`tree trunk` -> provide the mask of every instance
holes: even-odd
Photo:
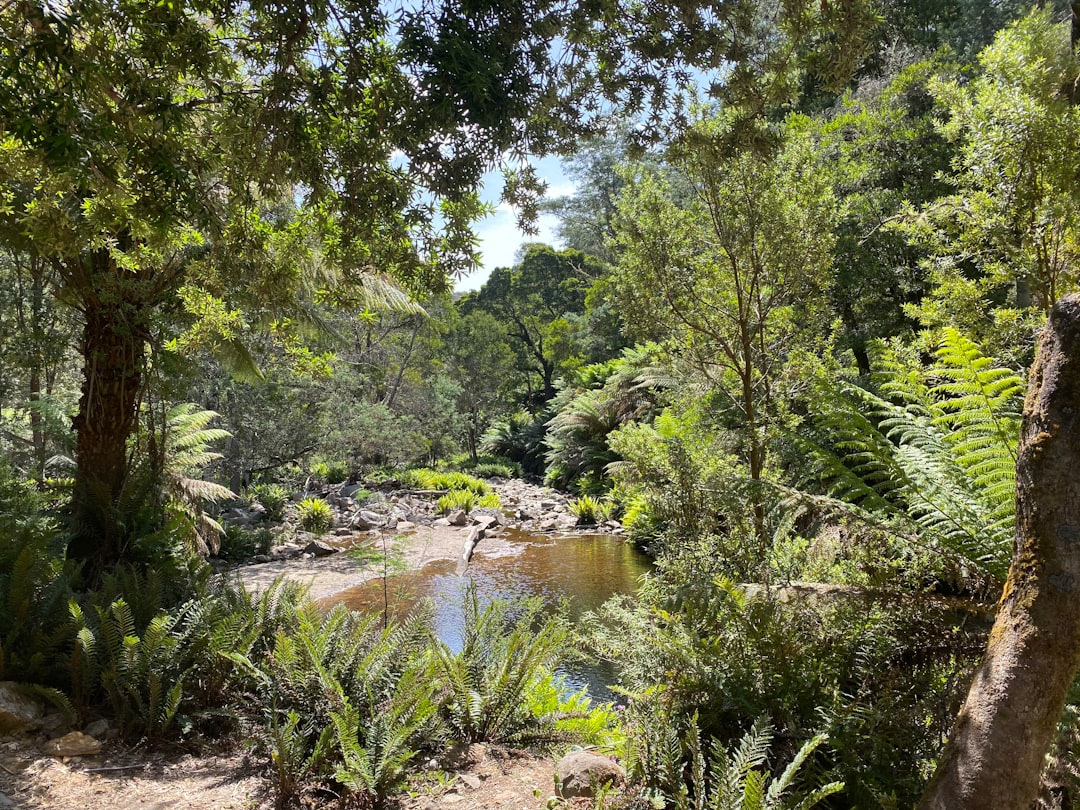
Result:
[[[117,509],[128,476],[127,441],[135,429],[145,347],[149,335],[144,307],[89,293],[83,297],[84,322],[81,348],[83,359],[83,381],[78,413],[75,418],[77,469],[73,502],[73,535],[68,548],[69,558],[85,562],[88,576],[94,578],[122,558],[124,551],[121,523],[127,517],[118,513]],[[90,260],[97,262],[109,260],[99,255]]]
[[[935,773],[919,805],[922,810],[1028,810],[1037,794],[1043,762],[1053,740],[1068,690],[1080,662],[1080,474],[1080,295],[1072,295],[1054,305],[1031,373],[1022,424],[1017,469],[1017,521],[1015,553],[985,657],[975,673],[969,693]]]

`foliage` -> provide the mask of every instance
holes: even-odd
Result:
[[[577,519],[578,525],[594,525],[606,520],[612,513],[612,504],[609,500],[599,499],[589,495],[584,495],[579,498],[569,502],[568,506],[569,510]]]
[[[501,742],[532,743],[560,738],[556,713],[537,717],[530,709],[530,696],[568,652],[569,630],[564,618],[558,615],[541,618],[542,603],[538,598],[511,606],[495,600],[482,608],[475,586],[469,585],[463,596],[463,634],[461,650],[455,654],[444,642],[436,641],[434,649],[434,665],[443,695],[440,702],[440,716],[456,739],[465,742]]]
[[[488,494],[491,490],[490,485],[476,477],[462,472],[446,471],[441,471],[425,468],[408,469],[401,477],[402,483],[417,489],[427,490],[468,491],[479,496]]]
[[[249,495],[253,501],[258,502],[266,511],[267,519],[274,522],[279,522],[284,519],[286,507],[289,501],[289,492],[280,484],[257,484],[252,486],[249,491]]]
[[[332,507],[323,498],[313,497],[303,499],[297,505],[297,514],[300,527],[306,531],[321,535],[333,527],[334,515]]]
[[[469,469],[469,472],[473,475],[480,478],[500,478],[509,479],[518,477],[520,474],[520,470],[516,462],[505,461],[482,461]]]
[[[481,446],[484,452],[491,453],[507,458],[519,465],[523,473],[535,476],[543,475],[545,468],[544,454],[546,449],[544,443],[549,414],[533,415],[523,412],[517,412],[494,422],[482,439]]]
[[[1060,296],[1077,289],[1076,265],[1080,241],[1080,220],[1077,216],[1080,114],[1073,100],[1080,63],[1071,45],[1068,23],[1058,23],[1054,10],[1040,7],[997,33],[992,44],[979,53],[977,74],[970,81],[959,76],[942,76],[930,86],[943,111],[941,131],[957,148],[948,180],[955,191],[916,209],[909,207],[903,227],[909,237],[929,247],[933,293],[910,309],[928,327],[957,327],[1002,356],[1015,356],[1030,363],[1033,330]]]
[[[606,363],[590,365],[578,370],[572,383],[567,381],[551,403],[555,415],[549,422],[545,441],[549,448],[545,456],[547,464],[546,482],[561,489],[573,488],[583,492],[602,491],[609,486],[608,466],[621,458],[611,448],[608,441],[609,434],[621,426],[636,421],[647,421],[658,411],[660,397],[658,389],[671,381],[657,366],[661,354],[658,346],[647,345],[624,350],[620,357]]]
[[[226,560],[239,561],[248,559],[258,554],[266,554],[274,548],[274,537],[268,528],[251,528],[234,525],[227,525],[216,556]]]
[[[471,490],[451,490],[437,500],[436,506],[439,513],[444,514],[460,509],[467,513],[476,508],[492,508],[497,509],[501,507],[501,502],[497,493],[492,492],[478,496]]]
[[[67,622],[67,605],[72,593],[73,566],[63,560],[65,540],[56,521],[41,513],[42,499],[31,486],[22,484],[0,466],[0,610],[0,679],[53,683],[53,670],[73,636]]]
[[[910,545],[939,559],[928,563],[931,572],[957,586],[990,593],[1004,581],[1013,545],[1016,448],[1019,434],[1021,395],[1025,386],[1021,377],[984,356],[975,344],[955,330],[946,330],[929,369],[882,344],[874,348],[879,371],[873,389],[841,381],[824,383],[812,400],[815,430],[805,432],[804,446],[817,462],[817,478],[831,496],[853,505],[873,520],[890,522]]]
[[[728,744],[740,738],[755,719],[764,717],[777,731],[778,757],[795,757],[792,739],[803,739],[824,726],[830,737],[822,758],[830,764],[828,778],[845,782],[847,799],[853,806],[873,805],[879,797],[895,794],[900,807],[915,803],[943,738],[953,723],[953,708],[985,639],[985,629],[968,626],[945,606],[925,597],[914,603],[909,595],[875,601],[870,595],[841,590],[815,596],[798,591],[752,594],[728,582],[711,583],[692,567],[666,568],[637,604],[628,599],[613,600],[603,607],[589,644],[601,656],[616,663],[636,724],[628,730],[629,741],[655,770],[657,790],[681,783],[680,731],[696,712],[704,735]],[[667,773],[658,765],[671,750],[674,766]]]
[[[320,461],[312,464],[311,468],[312,474],[328,484],[333,485],[341,483],[347,480],[349,475],[349,468],[347,463],[343,461]]]
[[[802,795],[787,795],[802,767],[820,745],[827,739],[825,735],[817,735],[805,743],[779,777],[772,780],[764,769],[773,732],[766,722],[757,721],[733,750],[727,751],[713,739],[707,762],[700,742],[696,725],[692,722],[685,741],[689,753],[693,787],[692,799],[684,784],[674,803],[679,810],[706,810],[710,808],[740,810],[778,810],[789,807],[812,808],[830,796],[842,792],[843,782],[831,782]]]

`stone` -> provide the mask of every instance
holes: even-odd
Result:
[[[42,731],[51,736],[58,736],[62,733],[66,733],[71,728],[68,724],[67,719],[64,715],[58,712],[53,712],[46,715],[42,721]]]
[[[416,529],[416,524],[412,522],[406,520],[402,520],[397,522],[396,527],[395,527],[397,531],[407,531]]]
[[[105,719],[98,719],[87,724],[84,729],[84,733],[92,737],[99,738],[104,737],[108,732],[110,727],[109,722]]]
[[[354,498],[357,493],[364,487],[357,483],[343,485],[340,490],[341,497]]]
[[[12,734],[41,728],[44,712],[42,703],[34,697],[23,692],[16,683],[8,681],[0,682],[0,734]]]
[[[566,798],[585,797],[590,798],[594,796],[594,791],[603,786],[621,783],[625,778],[625,771],[611,759],[588,751],[571,751],[556,764],[556,787],[561,797]]]
[[[315,557],[326,557],[338,553],[338,549],[333,548],[318,540],[311,540],[303,550],[305,554],[311,554]]]
[[[373,529],[386,523],[386,517],[367,510],[360,510],[358,514],[353,517],[350,522],[350,527],[361,531]]]
[[[264,554],[257,554],[252,558],[255,563],[267,563],[271,562],[272,558],[268,555]]]
[[[43,747],[43,752],[50,756],[61,757],[93,756],[101,752],[101,741],[81,732],[75,731],[61,737],[48,741]]]
[[[455,743],[448,746],[439,759],[441,767],[446,770],[456,771],[475,766],[484,762],[487,756],[487,749],[485,745],[477,743],[469,744]]]
[[[452,526],[448,518],[437,518],[433,523],[434,526],[441,527],[447,527]]]
[[[15,808],[16,806],[13,800],[4,794],[0,794],[0,808]]]
[[[498,525],[498,520],[494,516],[486,514],[480,514],[473,517],[474,524],[481,526],[485,530],[490,528],[493,526]]]
[[[466,525],[468,521],[468,517],[464,510],[458,509],[449,514],[447,518],[449,521],[449,525],[461,527]]]
[[[345,537],[349,536],[353,534],[354,530],[347,527],[342,527],[333,530],[332,535],[336,537]]]
[[[482,786],[482,781],[479,776],[467,773],[458,774],[458,778],[461,784],[471,790],[479,790]]]

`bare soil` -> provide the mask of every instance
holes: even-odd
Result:
[[[34,737],[6,738],[0,744],[0,807],[18,810],[270,810],[274,806],[264,768],[241,751],[197,755],[154,753],[109,742],[100,756],[62,760],[41,754]],[[554,793],[554,760],[526,752],[474,746],[483,752],[453,771],[431,770],[413,777],[407,789],[388,803],[393,810],[436,810],[443,807],[464,810],[543,810]],[[303,798],[302,806],[311,810],[338,808],[342,804],[332,796],[309,796]]]

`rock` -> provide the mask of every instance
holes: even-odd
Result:
[[[448,746],[439,759],[439,763],[443,769],[455,771],[461,770],[481,764],[487,758],[487,746],[477,743],[469,744],[455,743]]]
[[[556,528],[557,523],[556,519],[552,518],[547,518],[539,522],[538,529],[542,531],[548,531],[552,530]]]
[[[254,562],[259,563],[267,563],[271,562],[271,556],[264,554],[258,554],[253,557]]]
[[[44,711],[41,702],[21,690],[16,683],[8,681],[0,682],[0,734],[11,734],[41,728]]]
[[[359,530],[367,530],[381,526],[386,523],[386,517],[367,510],[361,510],[358,514],[354,516],[350,522],[350,527]]]
[[[479,790],[482,786],[482,781],[478,776],[467,773],[463,773],[458,775],[459,782],[468,789],[473,790]]]
[[[556,787],[560,796],[564,798],[585,797],[593,798],[595,790],[602,786],[621,783],[625,778],[625,772],[619,765],[609,758],[586,751],[571,751],[556,764]]]
[[[13,800],[4,794],[0,794],[0,808],[15,808],[16,806]]]
[[[447,517],[449,525],[462,527],[466,525],[468,521],[468,516],[463,510],[459,509],[449,514]]]
[[[481,514],[473,517],[474,523],[486,530],[498,524],[498,520],[493,516],[485,514]]]
[[[437,518],[433,523],[434,526],[441,527],[447,527],[451,526],[450,520],[446,518]]]
[[[107,720],[103,719],[98,719],[86,725],[84,729],[84,733],[92,737],[99,738],[105,736],[109,730],[109,724]]]
[[[548,500],[542,500],[540,503],[540,508],[545,511],[550,511],[554,510],[558,507],[558,503],[554,501]]]
[[[326,557],[338,553],[338,549],[333,548],[318,540],[311,540],[303,550],[305,554],[311,554],[315,557]]]
[[[43,752],[50,756],[63,757],[90,756],[100,753],[101,747],[100,741],[84,733],[76,731],[56,739],[51,740],[43,746]]]
[[[340,490],[341,497],[353,498],[363,487],[357,483],[343,485]]]
[[[67,723],[67,719],[63,714],[56,712],[46,714],[42,721],[42,728],[43,732],[51,736],[58,736],[62,733],[66,733],[70,728]]]
[[[397,531],[407,531],[416,529],[416,524],[412,522],[406,520],[402,520],[397,522],[396,527],[395,527]]]
[[[342,527],[333,530],[332,535],[338,537],[345,537],[349,536],[353,534],[354,530],[347,527]]]

